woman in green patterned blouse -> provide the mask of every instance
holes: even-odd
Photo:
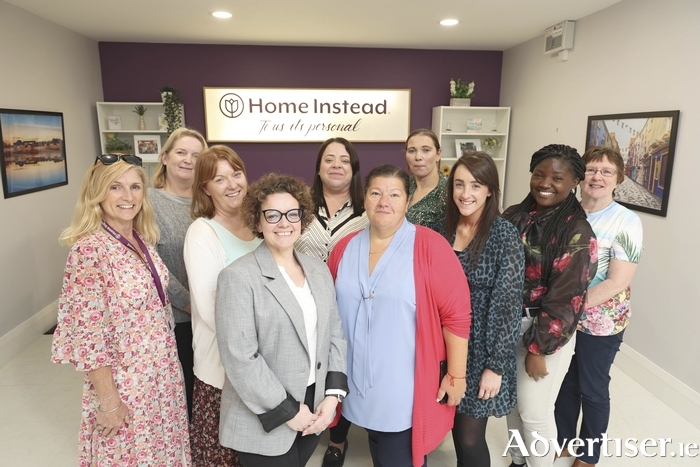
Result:
[[[411,174],[409,194],[409,208],[406,216],[409,222],[435,229],[443,222],[445,214],[445,201],[447,177],[440,170],[441,150],[439,141],[435,133],[428,129],[418,129],[410,133],[406,142],[405,149],[406,158]]]

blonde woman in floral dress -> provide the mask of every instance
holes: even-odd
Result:
[[[64,274],[63,285],[59,300],[59,315],[52,348],[52,362],[70,363],[85,374],[82,403],[82,418],[79,436],[79,466],[190,466],[190,454],[187,415],[182,373],[177,354],[171,306],[167,298],[168,273],[154,246],[159,236],[154,214],[147,197],[145,175],[138,156],[100,155],[84,177],[72,224],[61,235],[62,243],[71,246]]]
[[[608,425],[610,410],[609,386],[611,366],[623,340],[623,335],[630,318],[630,284],[636,271],[642,250],[643,230],[640,218],[633,212],[615,202],[613,198],[614,189],[624,180],[624,163],[619,151],[610,148],[592,147],[582,156],[586,167],[585,178],[582,182],[582,206],[586,212],[588,221],[596,234],[598,243],[598,268],[589,288],[587,308],[582,315],[578,329],[574,355],[556,402],[555,415],[560,446],[566,446],[569,440],[577,437],[577,424],[582,410],[582,422],[578,437],[585,440],[600,440]],[[577,467],[597,464],[600,456],[600,442],[594,442],[590,453],[587,447],[579,450],[581,455],[573,464]]]

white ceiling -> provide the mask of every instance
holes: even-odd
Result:
[[[576,20],[614,4],[622,0],[442,0],[430,2],[422,0],[130,0],[3,0],[8,3],[98,41],[177,43],[279,45],[370,47],[427,49],[488,50],[504,50],[542,34],[546,28],[563,20]],[[225,9],[233,14],[233,18],[226,20],[214,19],[209,13]],[[446,17],[461,20],[457,26],[443,27],[437,23]]]

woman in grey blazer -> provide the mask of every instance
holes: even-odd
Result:
[[[217,340],[226,376],[222,394],[220,434],[221,444],[237,451],[244,467],[271,466],[304,466],[317,446],[320,434],[333,420],[337,404],[347,393],[346,360],[346,344],[337,307],[333,281],[324,262],[294,251],[294,243],[313,218],[313,205],[308,187],[300,180],[288,175],[268,174],[250,186],[242,207],[246,224],[264,241],[255,251],[239,259],[223,270],[218,279],[216,307]]]

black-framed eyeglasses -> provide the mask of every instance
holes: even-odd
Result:
[[[104,154],[96,156],[95,165],[98,161],[107,166],[113,164],[121,160],[129,164],[137,166],[142,166],[142,158],[138,156],[129,154],[130,155],[114,154]]]
[[[610,177],[614,176],[617,172],[616,170],[606,169],[608,168],[600,169],[590,168],[585,171],[586,176],[595,176],[596,172],[600,172],[603,177]]]
[[[266,221],[271,224],[276,224],[280,222],[283,216],[291,223],[299,223],[303,215],[303,210],[299,208],[296,209],[292,209],[288,211],[283,213],[278,210],[272,209],[265,210],[261,211]]]

